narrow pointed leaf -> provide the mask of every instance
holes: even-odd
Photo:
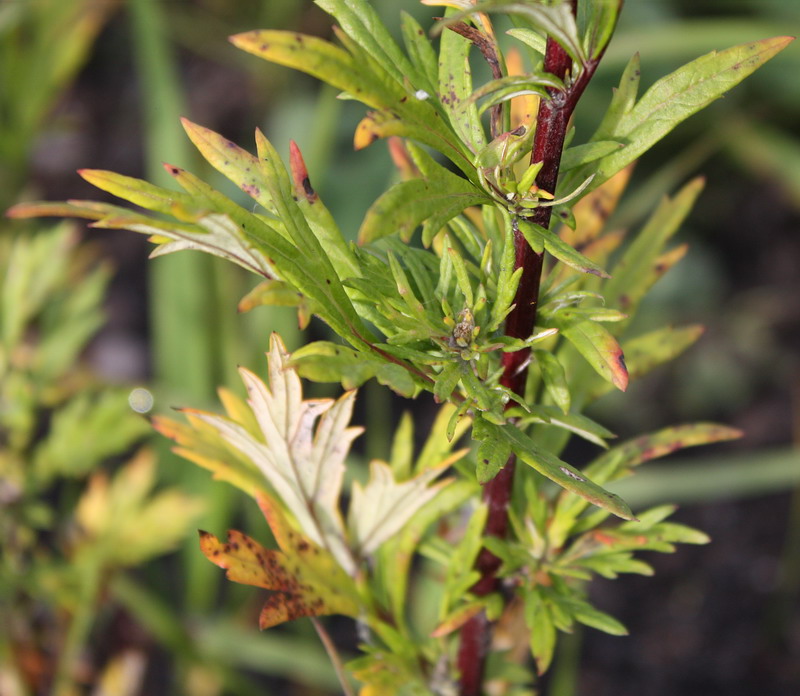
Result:
[[[520,219],[518,226],[528,242],[533,248],[542,247],[561,262],[583,273],[590,273],[605,278],[611,277],[605,271],[592,261],[562,240],[554,233],[541,226]]]
[[[517,457],[560,486],[588,501],[626,520],[635,519],[629,507],[620,497],[605,490],[590,480],[588,476],[535,444],[532,439],[520,431],[515,425],[495,426],[498,437],[504,437],[510,444]]]
[[[714,51],[691,62],[656,82],[628,112],[622,116],[608,135],[611,139],[626,141],[627,147],[602,159],[591,187],[594,188],[641,155],[680,123],[724,94],[789,45],[794,39],[785,35],[732,47],[719,52]]]
[[[586,320],[574,320],[558,326],[562,335],[576,348],[598,374],[622,391],[626,390],[628,382],[628,374],[622,349],[617,341],[606,328],[597,322]]]
[[[630,380],[635,380],[644,376],[657,367],[670,361],[680,355],[697,341],[704,331],[704,327],[696,324],[684,327],[665,327],[623,342],[626,365],[628,369]],[[596,398],[608,392],[612,387],[607,382],[596,387],[590,394],[589,399]]]

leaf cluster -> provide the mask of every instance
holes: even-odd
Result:
[[[243,308],[272,304],[296,307],[301,327],[316,315],[340,340],[312,342],[289,356],[276,337],[269,348],[269,385],[242,369],[250,405],[222,390],[227,417],[187,409],[188,425],[160,418],[156,426],[179,444],[178,452],[258,498],[281,550],[269,550],[237,531],[224,542],[203,533],[202,550],[232,578],[274,591],[262,613],[262,627],[299,616],[344,613],[361,621],[378,637],[352,669],[376,693],[403,682],[411,693],[447,693],[456,677],[450,656],[452,634],[481,611],[491,619],[507,619],[517,605],[498,593],[474,593],[481,548],[501,561],[500,575],[521,606],[526,625],[520,628],[542,673],[551,660],[557,630],[570,630],[576,621],[617,634],[625,629],[586,601],[584,585],[592,574],[649,573],[636,550],[672,551],[674,542],[703,543],[704,535],[665,521],[672,508],[660,507],[636,517],[624,501],[603,487],[644,461],[686,446],[736,437],[736,431],[709,424],[681,426],[608,448],[614,434],[585,415],[586,406],[612,388],[621,390],[690,346],[702,332],[697,326],[665,327],[637,336],[629,328],[645,294],[687,251],[671,241],[703,187],[697,179],[663,201],[635,234],[627,234],[606,224],[626,186],[633,161],[682,121],[730,89],[787,45],[789,38],[766,39],[704,56],[664,77],[638,98],[638,57],[632,58],[592,138],[574,146],[568,132],[557,190],[551,164],[547,187],[541,177],[546,162],[536,161],[536,106],[572,111],[611,38],[621,3],[585,2],[576,20],[568,3],[448,1],[437,49],[410,14],[401,16],[401,48],[366,0],[317,0],[338,24],[335,43],[294,32],[260,30],[231,37],[234,45],[264,59],[309,73],[369,107],[353,138],[357,149],[386,137],[402,179],[379,197],[365,215],[355,245],[348,242],[313,187],[301,151],[292,143],[287,167],[264,134],[257,130],[255,156],[221,135],[184,119],[184,130],[209,163],[255,201],[252,209],[240,206],[186,170],[165,165],[181,192],[106,171],[82,170],[83,178],[146,212],[90,201],[24,204],[11,209],[11,216],[60,215],[90,218],[94,227],[127,229],[150,236],[159,255],[195,248],[230,260],[261,277],[261,283],[241,301]],[[405,397],[429,392],[443,407],[423,456],[411,466],[409,421],[401,423],[391,463],[373,462],[367,484],[353,486],[346,521],[342,509],[344,462],[357,429],[349,426],[354,392],[332,400],[303,400],[298,376],[355,388],[373,377]],[[521,463],[509,512],[513,534],[507,539],[485,536],[485,508],[472,503],[469,521],[452,535],[431,533],[504,466],[512,454]],[[406,607],[411,558],[418,552],[425,558],[442,591],[436,623],[426,631],[410,624]],[[520,297],[520,250],[526,246],[545,260],[539,297]],[[536,324],[529,336],[508,337],[503,323],[521,301],[536,302]],[[560,458],[573,434],[606,451],[580,468]],[[508,388],[505,371],[512,353],[525,356],[526,386],[518,394]],[[516,50],[504,51],[491,18],[496,12],[513,18]],[[562,78],[544,71],[544,56],[555,41],[571,62]],[[475,87],[469,59],[476,49],[488,63],[493,79]],[[468,426],[477,445],[469,459],[449,448]],[[455,463],[459,480],[432,482]],[[610,513],[626,521],[617,526],[606,525]]]

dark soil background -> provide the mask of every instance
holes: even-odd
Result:
[[[675,519],[706,531],[714,541],[709,547],[686,547],[670,557],[654,553],[647,559],[657,570],[654,578],[628,577],[593,584],[592,595],[598,606],[625,622],[631,637],[615,638],[584,630],[577,694],[588,696],[793,696],[800,694],[800,607],[798,603],[798,534],[800,498],[788,491],[740,500],[726,500],[684,507]],[[657,375],[635,398],[632,417],[609,416],[621,436],[689,419],[720,420],[747,430],[746,440],[719,452],[752,452],[757,467],[760,448],[789,447],[798,434],[797,396],[800,392],[800,222],[797,203],[769,177],[758,176],[719,151],[701,164],[709,184],[683,235],[692,245],[681,280],[668,287],[656,308],[678,322],[700,321],[709,327],[701,345],[674,367]],[[128,18],[120,11],[107,26],[74,86],[59,102],[32,156],[31,181],[39,196],[50,199],[98,197],[96,192],[73,172],[80,167],[103,168],[141,177],[144,167],[139,89],[131,56]],[[294,99],[295,84],[313,95],[312,82],[288,83],[286,74],[256,60],[243,58],[224,42],[224,35],[258,26],[257,3],[167,2],[191,119],[248,144],[254,125],[269,124],[283,100]],[[114,260],[118,271],[108,303],[109,322],[92,351],[97,368],[116,379],[146,379],[149,373],[146,241],[131,233],[91,234]],[[306,4],[277,3],[286,8],[283,20],[310,33],[326,34],[327,18]],[[799,119],[778,99],[751,103],[760,116],[797,134]],[[695,133],[683,129],[654,155],[666,157],[690,141]],[[709,10],[709,3],[674,2],[677,18]],[[359,168],[342,137],[341,158]],[[317,185],[323,196],[337,175],[335,171]],[[654,158],[641,165],[645,173],[660,165]],[[700,122],[699,128],[715,128],[713,117]],[[747,110],[746,100],[739,95],[735,102]],[[184,22],[193,17],[192,33]]]

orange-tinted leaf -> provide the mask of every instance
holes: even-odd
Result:
[[[621,391],[625,391],[628,384],[628,373],[622,349],[617,341],[606,328],[597,322],[586,320],[578,320],[559,327],[563,336],[568,339],[598,373]]]
[[[358,616],[359,608],[353,580],[345,573],[329,553],[292,529],[280,508],[267,495],[259,495],[258,500],[282,551],[266,548],[242,532],[229,530],[225,544],[208,532],[200,532],[200,547],[208,559],[227,571],[226,576],[232,581],[264,588],[275,592],[263,606],[258,623],[262,630],[299,617],[338,614]]]

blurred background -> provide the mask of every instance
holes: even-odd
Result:
[[[9,637],[0,640],[0,694],[47,693],[46,674],[60,673],[63,694],[337,694],[333,672],[307,621],[258,634],[256,616],[262,596],[229,583],[197,551],[193,530],[199,526],[219,534],[232,525],[262,537],[267,531],[253,504],[153,441],[158,467],[131,453],[148,431],[135,410],[162,413],[183,404],[215,409],[217,384],[237,388],[236,365],[263,371],[269,332],[278,330],[291,350],[320,333],[300,334],[292,311],[270,308],[237,315],[237,302],[256,282],[229,265],[191,253],[149,261],[147,240],[131,233],[8,221],[0,223],[0,250],[4,266],[0,462],[8,480],[0,488],[4,556],[0,606]],[[683,125],[642,159],[612,224],[633,229],[660,198],[699,173],[708,183],[679,240],[691,246],[686,258],[659,283],[642,312],[641,330],[667,323],[705,325],[705,335],[686,355],[621,394],[604,397],[591,414],[624,438],[673,423],[716,419],[746,432],[739,442],[649,465],[618,489],[634,507],[668,501],[682,505],[676,519],[708,532],[714,543],[646,559],[657,569],[655,578],[627,577],[592,584],[593,602],[625,623],[632,637],[616,638],[588,630],[565,641],[543,691],[549,696],[797,695],[800,691],[800,239],[800,50],[793,45],[731,93]],[[286,156],[290,137],[303,149],[312,182],[346,233],[354,236],[365,210],[395,177],[384,142],[354,153],[351,136],[364,108],[303,76],[235,50],[225,37],[255,28],[288,28],[330,37],[329,17],[307,0],[1,0],[0,5],[0,206],[21,200],[104,199],[74,172],[80,168],[109,169],[165,184],[161,162],[184,166],[246,205],[241,193],[196,157],[177,120],[183,115],[249,148],[258,125]],[[641,52],[643,89],[664,74],[711,50],[800,30],[800,3],[775,0],[630,0],[604,62],[578,110],[576,143],[591,133],[629,56]],[[411,408],[423,423],[429,403],[399,404],[367,384],[356,420],[369,428],[362,455],[384,457],[401,408]],[[439,12],[410,0],[373,2],[392,28],[400,8],[412,12],[424,26]],[[85,663],[87,690],[75,690],[58,659],[64,645]],[[102,509],[100,498],[129,490],[140,481],[138,509]],[[172,530],[153,523],[160,503],[173,512]],[[345,646],[355,641],[351,625],[332,621]],[[21,464],[36,460],[33,483]]]

